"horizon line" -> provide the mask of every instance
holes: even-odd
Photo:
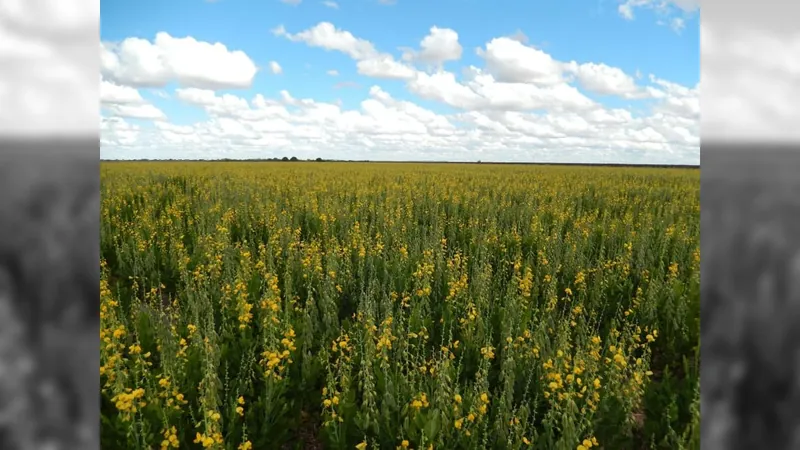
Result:
[[[580,166],[610,166],[633,167],[674,168],[700,168],[700,164],[643,163],[579,162],[545,162],[503,161],[480,161],[412,160],[365,160],[319,159],[290,159],[284,160],[280,158],[249,158],[245,159],[233,158],[183,159],[149,159],[145,158],[131,159],[105,159],[101,158],[99,162],[221,162],[294,162],[313,163],[324,162],[347,163],[373,163],[404,164],[462,164],[485,165],[553,165]]]

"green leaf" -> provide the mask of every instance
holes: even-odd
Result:
[[[425,434],[427,438],[434,441],[440,429],[441,415],[439,409],[434,409],[429,415],[428,413],[429,419],[427,423],[424,428]]]

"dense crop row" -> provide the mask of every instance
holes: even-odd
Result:
[[[699,172],[689,170],[378,164],[109,163],[102,166],[102,211],[101,352],[103,445],[112,448],[165,448],[263,449],[283,447],[349,449],[539,448],[546,449],[699,448],[699,356]]]

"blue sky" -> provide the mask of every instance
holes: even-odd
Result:
[[[101,0],[101,155],[105,158],[241,158],[285,156],[390,160],[468,160],[669,163],[699,163],[699,12],[695,1],[609,0],[513,1],[498,3],[475,0],[397,0],[389,5],[378,0],[303,1],[172,0],[168,2]]]

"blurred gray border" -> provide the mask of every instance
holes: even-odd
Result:
[[[800,254],[800,133],[800,105],[797,96],[800,91],[800,32],[796,18],[800,16],[800,3],[785,1],[704,0],[702,5],[701,64],[701,131],[701,204],[701,446],[703,450],[772,449],[800,449]],[[711,133],[716,136],[737,136],[726,141],[709,139]],[[759,134],[761,139],[745,137]]]
[[[54,304],[50,308],[60,309],[73,307],[96,308],[100,299],[75,299],[69,293],[79,291],[78,284],[96,279],[99,288],[99,264],[85,264],[87,256],[91,262],[95,251],[99,262],[99,166],[99,140],[97,136],[85,136],[80,138],[0,138],[0,231],[0,253],[15,260],[34,261],[23,270],[22,280],[13,280],[11,284],[27,282],[41,276],[41,285],[48,285],[45,300],[38,295],[21,301],[38,303],[36,311],[45,303]],[[86,349],[84,344],[81,351],[68,342],[59,342],[59,365],[73,367],[58,370],[72,370],[71,395],[80,396],[84,411],[93,400],[84,393],[93,391],[97,393],[96,408],[86,412],[85,422],[75,423],[63,417],[54,417],[57,424],[69,423],[76,435],[56,433],[44,439],[40,426],[49,427],[53,412],[51,408],[36,406],[29,395],[22,400],[13,400],[24,405],[10,424],[14,431],[0,430],[0,447],[8,450],[36,448],[44,442],[56,442],[61,449],[99,449],[100,417],[99,409],[100,321],[91,319],[80,324],[79,332],[98,336],[95,350]],[[43,223],[28,223],[30,202],[43,202],[45,209],[69,209],[77,199],[85,213],[75,216],[58,214],[62,221],[48,228],[47,212]],[[40,356],[24,337],[25,341],[0,343],[16,347],[17,353],[0,355],[0,366],[10,357],[19,362],[17,355],[25,351],[31,355],[25,363]],[[12,311],[17,313],[16,321],[26,330],[45,325],[46,320],[38,315],[24,317],[16,310],[21,304],[12,302]],[[54,236],[58,236],[66,229],[82,230],[68,233],[63,238],[72,240],[56,246],[59,256],[37,254],[52,252]],[[5,375],[0,377],[0,388],[8,390],[16,381]],[[86,220],[86,214],[97,214],[96,223],[79,223],[78,219]],[[17,387],[17,398],[23,398],[24,388]],[[0,333],[0,339],[14,340]],[[10,402],[7,394],[0,402]],[[90,241],[85,241],[86,236],[93,236]],[[4,369],[3,374],[15,373]],[[28,246],[30,242],[42,243]],[[0,410],[8,405],[0,404]]]

